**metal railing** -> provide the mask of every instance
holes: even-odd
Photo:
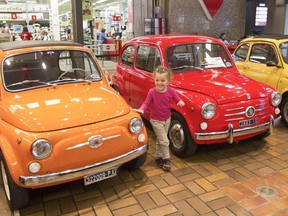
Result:
[[[103,44],[102,45],[102,41],[98,40],[92,40],[91,43],[87,44],[84,45],[91,50],[92,50],[95,55],[98,59],[102,61],[102,65],[104,65],[104,60],[110,60],[111,58],[115,58],[117,62],[121,49],[122,45],[122,41],[121,40],[109,39],[108,38],[107,43]]]

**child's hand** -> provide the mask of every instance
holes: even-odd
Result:
[[[185,101],[181,100],[177,103],[177,106],[182,107],[186,104],[183,102]]]
[[[144,110],[138,109],[133,109],[134,111],[140,114],[144,114]]]

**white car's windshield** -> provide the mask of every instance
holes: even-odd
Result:
[[[215,68],[232,67],[231,59],[224,48],[220,44],[206,43],[193,43],[189,44],[185,44],[173,46],[169,47],[166,52],[166,58],[168,62],[169,67],[171,68],[173,72],[177,73],[178,72],[182,72],[194,70],[201,70],[209,68]]]
[[[3,82],[7,90],[18,91],[41,87],[49,85],[54,85],[76,82],[90,82],[102,79],[101,74],[97,66],[91,56],[87,52],[72,50],[51,50],[47,51],[35,52],[12,56],[5,59],[3,63],[3,67],[2,71],[3,75]]]

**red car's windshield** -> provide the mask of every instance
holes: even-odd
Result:
[[[224,48],[220,44],[206,43],[193,43],[189,44],[185,44],[177,45],[169,47],[166,51],[166,58],[168,65],[172,70],[172,71],[176,73],[178,72],[182,72],[194,70],[202,70],[206,68],[232,67],[231,59]]]

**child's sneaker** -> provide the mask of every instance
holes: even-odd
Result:
[[[157,163],[157,166],[162,167],[164,162],[162,158],[159,158],[155,159],[155,161],[156,165]]]
[[[162,165],[163,170],[168,171],[170,171],[171,168],[170,159],[164,159],[163,162],[163,167]]]

